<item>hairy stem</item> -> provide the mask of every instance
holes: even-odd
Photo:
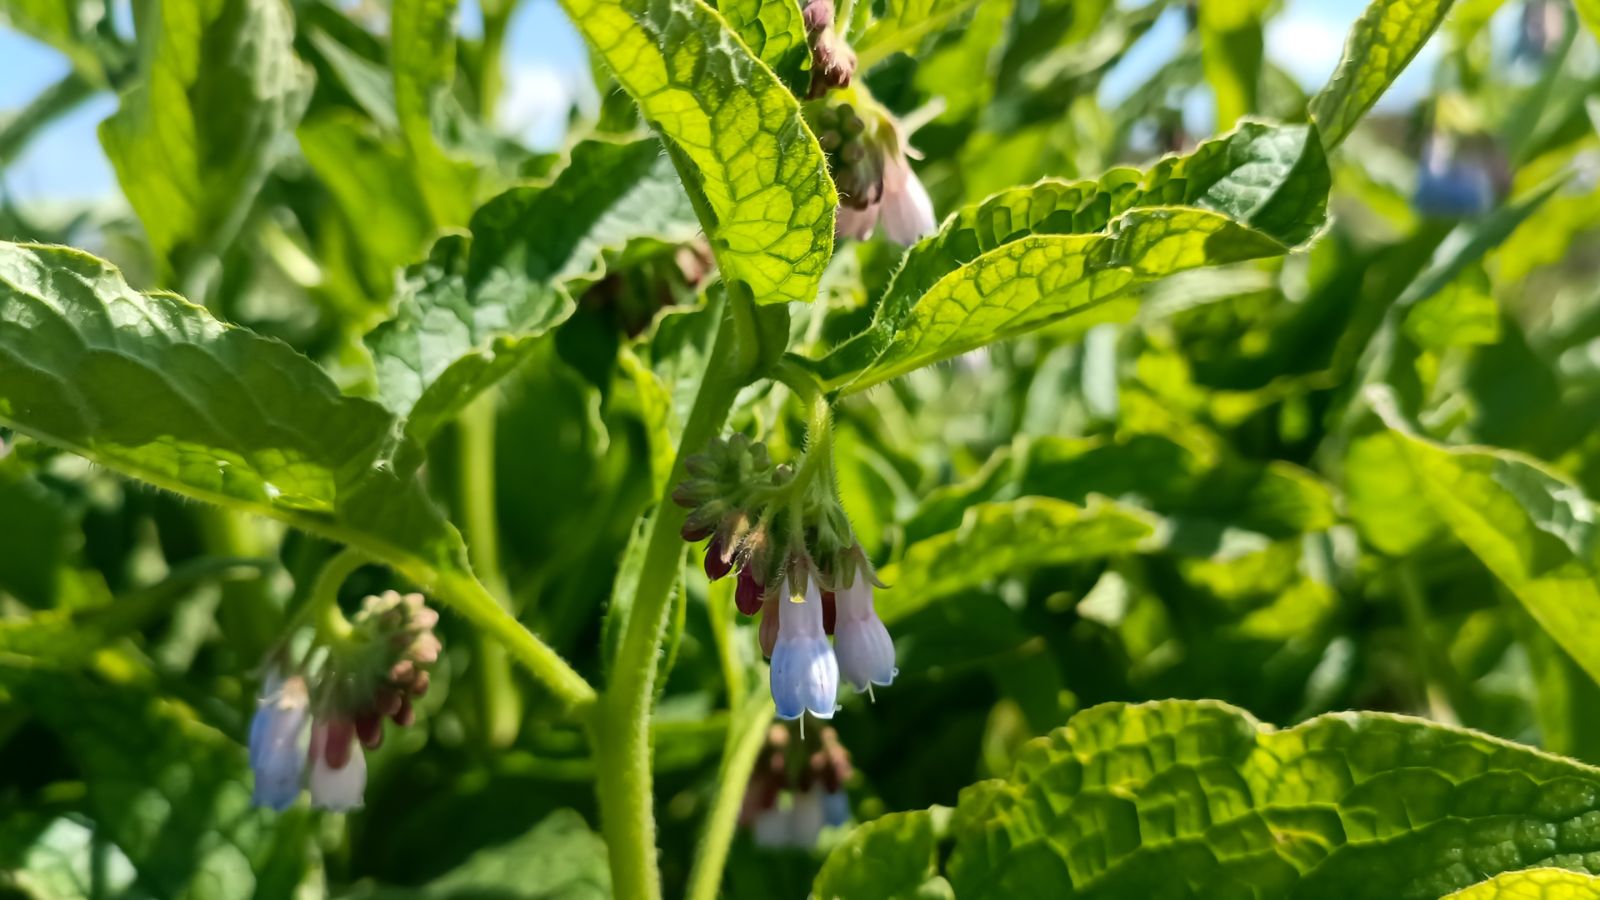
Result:
[[[759,694],[748,697],[731,724],[725,745],[716,794],[689,878],[686,896],[689,900],[715,900],[719,893],[723,873],[749,779],[758,757],[775,710],[770,695]]]
[[[671,588],[681,569],[684,545],[678,533],[687,514],[664,495],[657,506],[634,599],[610,683],[592,715],[590,728],[599,774],[597,788],[616,896],[637,900],[654,900],[662,895],[657,860],[649,730],[659,654]],[[756,343],[753,308],[748,298],[730,297],[710,353],[710,368],[704,376],[684,428],[667,491],[683,477],[686,457],[700,449],[719,431],[738,392],[755,368]]]
[[[496,404],[494,390],[483,394],[464,409],[456,426],[459,444],[459,499],[463,528],[473,566],[485,588],[509,611],[509,591],[501,568],[495,505],[495,462]],[[480,694],[483,731],[489,745],[498,748],[509,747],[516,739],[522,715],[520,699],[516,694],[506,647],[482,631],[474,631],[476,680]]]

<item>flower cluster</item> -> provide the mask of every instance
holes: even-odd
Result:
[[[427,691],[430,679],[426,667],[437,660],[441,647],[432,630],[439,618],[420,595],[389,592],[365,598],[362,609],[341,635],[323,635],[319,642],[325,652],[311,675],[270,670],[250,729],[249,758],[256,780],[253,798],[256,805],[282,810],[296,801],[304,780],[315,806],[341,812],[362,806],[366,779],[364,750],[381,745],[385,719],[404,727],[414,720],[413,702]],[[310,720],[309,746],[302,750],[301,739]]]
[[[681,534],[688,541],[706,540],[705,572],[713,582],[736,572],[735,604],[742,615],[762,614],[759,631],[762,650],[771,659],[770,687],[779,718],[795,720],[808,713],[823,720],[833,716],[841,676],[860,692],[891,684],[896,674],[894,644],[874,608],[873,591],[879,583],[833,491],[829,465],[827,477],[805,482],[793,468],[773,464],[765,446],[736,433],[729,440],[717,440],[687,462],[688,478],[674,489],[674,501],[690,510]]]
[[[836,228],[838,236],[865,240],[880,224],[888,240],[907,247],[933,233],[938,225],[930,196],[908,162],[915,154],[905,139],[901,123],[874,101],[858,94],[855,103],[844,101],[821,103],[811,112],[812,125],[827,156],[840,198]]]
[[[1500,170],[1492,147],[1470,142],[1464,143],[1456,136],[1439,130],[1428,137],[1423,147],[1416,188],[1412,200],[1413,208],[1425,215],[1447,218],[1464,217],[1485,212],[1493,207],[1502,192]]]
[[[756,844],[767,847],[808,849],[815,846],[823,827],[838,827],[850,819],[850,807],[845,785],[853,773],[849,756],[832,728],[824,728],[812,740],[794,740],[789,727],[777,723],[771,728],[749,782],[740,813],[740,824],[752,830]]]

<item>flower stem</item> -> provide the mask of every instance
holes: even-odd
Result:
[[[748,696],[730,726],[724,749],[716,796],[690,874],[686,894],[687,900],[716,900],[745,792],[774,713],[773,701],[765,693]]]
[[[314,619],[319,635],[324,641],[337,642],[349,637],[352,627],[339,609],[338,592],[344,582],[357,570],[370,561],[364,554],[349,547],[332,556],[324,565],[313,584],[310,598],[297,613],[296,619],[285,632],[285,639],[305,619]]]
[[[657,862],[649,729],[659,653],[671,587],[681,569],[684,544],[678,533],[687,514],[664,496],[657,506],[637,586],[609,684],[589,721],[599,777],[597,787],[615,894],[633,900],[654,900],[662,895]],[[729,301],[720,321],[706,372],[684,427],[667,490],[682,479],[687,456],[703,447],[720,429],[739,390],[755,372],[759,351],[752,300],[730,293]]]
[[[509,593],[500,564],[499,535],[495,510],[495,439],[497,410],[494,390],[489,390],[467,406],[458,419],[457,430],[460,453],[458,458],[459,498],[463,527],[474,569],[487,591],[509,611]],[[512,677],[506,648],[483,631],[472,632],[476,644],[475,663],[483,731],[489,745],[498,748],[509,747],[516,739],[523,713]]]

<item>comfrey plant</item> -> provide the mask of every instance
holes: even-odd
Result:
[[[382,745],[385,720],[403,727],[414,722],[414,701],[426,693],[430,682],[427,667],[437,660],[441,647],[432,630],[438,618],[420,594],[390,591],[366,598],[355,618],[346,621],[330,594],[312,598],[307,609],[317,613],[315,635],[302,663],[286,674],[282,650],[273,654],[249,734],[249,761],[255,777],[253,800],[257,805],[279,810],[287,809],[307,787],[314,805],[335,812],[362,807],[367,773],[364,751]],[[309,743],[304,739],[309,721]]]

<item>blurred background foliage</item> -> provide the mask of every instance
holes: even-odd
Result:
[[[1171,278],[1130,304],[904,376],[842,404],[837,439],[842,497],[873,560],[923,589],[884,605],[900,654],[900,680],[873,703],[850,697],[834,722],[857,770],[848,786],[857,819],[952,802],[971,781],[1009,772],[1019,745],[1096,702],[1218,697],[1282,726],[1346,707],[1421,713],[1600,764],[1600,690],[1485,564],[1466,524],[1443,517],[1378,406],[1438,443],[1489,445],[1535,458],[1582,494],[1527,492],[1530,523],[1482,520],[1478,529],[1570,535],[1600,494],[1600,203],[1597,42],[1566,2],[1460,0],[1405,82],[1334,158],[1333,225],[1307,253]],[[242,746],[262,657],[331,548],[312,538],[121,481],[70,455],[0,432],[0,893],[39,898],[104,896],[609,897],[583,736],[546,716],[550,702],[447,614],[444,657],[419,721],[374,754],[367,809],[351,816],[252,812]],[[316,359],[353,395],[378,389],[363,336],[393,313],[398,274],[499,191],[561,172],[580,138],[637,135],[637,113],[602,70],[580,70],[582,84],[525,79],[530,60],[506,49],[530,20],[550,29],[533,51],[582,62],[576,39],[546,0],[477,0],[454,35],[406,35],[383,2],[0,0],[12,46],[59,55],[60,78],[0,116],[0,165],[34,166],[1,177],[0,238],[81,245],[118,263],[136,287],[172,289]],[[913,29],[852,33],[871,92],[917,128],[918,168],[941,213],[1042,176],[1078,178],[1188,147],[1246,114],[1303,119],[1309,82],[1288,60],[1333,58],[1357,6],[1324,33],[1309,25],[1338,4],[1007,0],[951,4]],[[604,269],[570,281],[578,313],[535,343],[492,400],[499,565],[519,617],[588,675],[599,671],[602,614],[634,521],[653,496],[654,371],[682,410],[706,353],[705,248],[666,222],[660,236],[607,250]],[[759,679],[753,628],[741,621],[726,648],[718,639],[727,593],[691,573],[655,731],[664,883],[681,891],[737,699]],[[814,305],[794,308],[792,349],[815,356],[865,327],[901,253],[879,239],[842,248]],[[27,189],[52,133],[94,110],[120,193]],[[766,849],[739,837],[723,883],[728,898],[804,897],[823,851]],[[743,396],[733,422],[787,455],[804,433],[778,386]],[[432,439],[427,477],[459,523],[471,444],[450,424]],[[1448,209],[1429,201],[1425,151],[1441,140],[1488,190]],[[1087,504],[1086,525],[1012,535],[994,529],[1028,497]],[[449,91],[419,101],[397,58],[450,74]],[[940,555],[998,561],[979,583],[937,568]],[[211,23],[197,49],[176,25],[188,9]],[[352,579],[347,600],[392,584],[373,568]],[[1094,524],[1114,515],[1137,516],[1154,534]],[[530,95],[556,120],[512,121]],[[1595,602],[1593,580],[1563,589],[1563,603]]]

